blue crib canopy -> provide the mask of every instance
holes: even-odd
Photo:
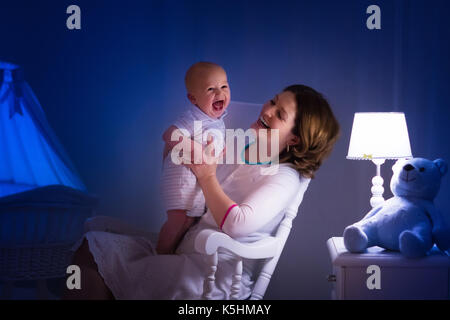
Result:
[[[83,191],[87,191],[74,167],[47,121],[41,106],[29,85],[24,81],[22,69],[16,65],[0,61],[0,197],[38,187],[50,185],[62,185]]]

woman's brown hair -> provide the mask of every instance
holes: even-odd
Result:
[[[307,86],[303,85],[290,85],[282,91],[294,93],[296,99],[297,109],[294,128],[292,129],[292,133],[300,138],[300,142],[296,145],[289,146],[289,152],[285,148],[280,154],[280,163],[292,163],[297,171],[303,176],[307,178],[314,178],[314,174],[319,168],[324,160],[331,152],[334,144],[339,136],[340,128],[339,124],[332,111],[329,104],[322,94]]]

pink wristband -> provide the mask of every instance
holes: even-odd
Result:
[[[228,215],[232,208],[235,208],[233,207],[237,206],[237,204],[234,204],[230,206],[227,211],[223,218],[220,226],[220,230],[222,230],[223,225]]]

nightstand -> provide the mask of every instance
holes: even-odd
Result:
[[[332,299],[450,299],[450,257],[434,247],[427,257],[416,259],[407,259],[398,252],[389,251],[379,247],[372,247],[360,254],[353,254],[347,251],[344,245],[342,236],[328,239],[327,244],[332,263],[332,274],[328,276],[328,281],[333,282]]]

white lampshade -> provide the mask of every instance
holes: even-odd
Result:
[[[409,138],[406,121],[404,113],[396,112],[359,112],[354,115],[353,126],[350,141],[347,159],[360,160],[389,159],[411,158],[412,156]]]

